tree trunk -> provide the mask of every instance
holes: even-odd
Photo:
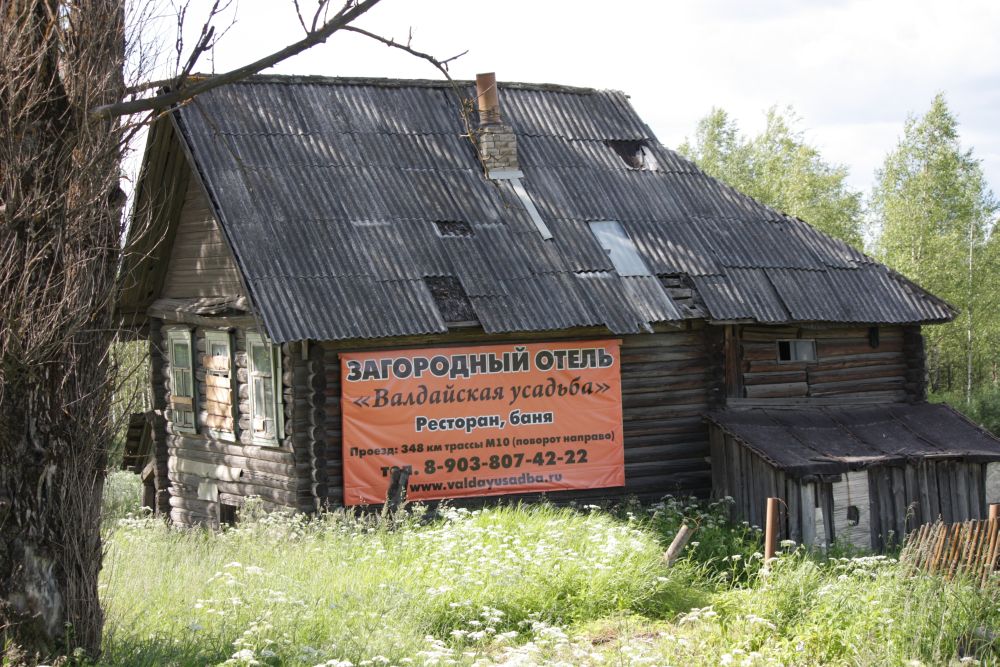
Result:
[[[124,15],[121,0],[6,0],[0,10],[0,255],[0,644],[19,647],[29,663],[78,646],[95,656],[99,649],[103,620],[97,590],[101,560],[100,503],[110,433],[110,370],[108,360],[123,200],[118,186],[123,133],[120,123],[90,118],[89,107],[119,100],[123,97]]]
[[[975,313],[974,306],[975,301],[974,278],[975,221],[971,218],[969,224],[968,243],[967,266],[966,340],[966,374],[965,397],[967,406],[971,406],[973,390],[973,374],[974,352],[973,348],[974,334],[974,317]]]

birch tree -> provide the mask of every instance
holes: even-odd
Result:
[[[693,141],[686,141],[679,149],[681,153],[694,160],[704,171],[769,206],[802,219],[822,231],[858,247],[862,244],[862,193],[852,190],[847,183],[848,172],[846,167],[829,163],[823,159],[818,149],[808,143],[798,126],[799,120],[791,109],[782,111],[772,107],[768,112],[764,132],[749,138],[741,134],[735,121],[723,109],[714,109],[699,122]]]
[[[999,205],[987,186],[982,169],[972,150],[961,147],[957,121],[942,94],[937,94],[924,115],[907,119],[902,138],[878,171],[871,202],[876,238],[877,257],[960,309],[960,316],[950,325],[927,327],[924,332],[929,344],[932,388],[962,387],[967,401],[971,400],[977,378],[986,364],[978,334],[996,329],[998,314],[995,301],[999,270],[995,239],[991,239],[991,221]],[[961,373],[961,379],[952,376],[952,368]]]

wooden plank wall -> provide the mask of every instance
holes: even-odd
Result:
[[[878,544],[873,539],[875,534],[872,528],[872,516],[875,505],[871,501],[870,476],[869,471],[859,470],[843,473],[841,481],[830,483],[830,491],[833,507],[833,533],[837,540],[848,543],[860,549],[871,549]],[[856,516],[851,513],[852,506],[856,511]]]
[[[747,522],[751,527],[764,528],[766,521],[766,501],[770,496],[782,499],[779,509],[779,539],[790,539],[800,542],[803,535],[802,504],[810,505],[805,511],[810,512],[815,504],[815,496],[805,498],[802,486],[797,480],[774,468],[769,462],[762,458],[714,425],[709,425],[712,454],[713,498],[732,497],[731,519],[736,522]]]
[[[314,510],[315,504],[312,488],[306,480],[310,475],[308,457],[297,457],[294,445],[294,422],[297,399],[309,400],[302,391],[292,387],[292,379],[301,364],[296,362],[287,345],[283,352],[283,400],[287,427],[285,440],[278,447],[254,445],[249,430],[249,391],[245,331],[237,329],[232,337],[237,406],[227,404],[226,392],[207,376],[202,363],[197,364],[195,372],[198,396],[198,434],[187,434],[174,432],[169,407],[166,411],[166,448],[170,485],[170,515],[173,522],[182,525],[205,524],[218,527],[220,504],[240,507],[249,496],[259,497],[265,509]],[[170,377],[168,356],[164,352],[157,357],[162,369],[163,405],[169,405]],[[206,353],[205,328],[195,328],[194,341],[198,360]],[[210,427],[223,428],[235,423],[237,432],[232,439],[217,437],[210,432]]]
[[[878,466],[868,469],[872,514],[872,543],[879,549],[901,542],[903,537],[923,524],[941,520],[948,524],[988,518],[987,486],[987,465],[982,463],[966,463],[952,460],[924,461],[905,467]]]
[[[161,294],[165,298],[239,296],[243,294],[238,272],[226,242],[197,180],[191,177],[181,213]]]
[[[880,326],[878,347],[871,347],[868,327],[786,327],[742,326],[738,333],[740,341],[743,396],[750,399],[829,397],[887,401],[920,400],[925,397],[922,344],[919,327]],[[817,362],[778,362],[778,340],[797,339],[816,339]]]
[[[827,545],[845,539],[857,547],[879,551],[900,544],[903,537],[920,526],[942,519],[946,524],[986,518],[988,513],[987,464],[952,461],[923,461],[904,467],[875,466],[864,470],[845,473],[836,481],[801,481],[787,475],[713,425],[710,432],[713,467],[713,497],[733,497],[732,520],[763,528],[765,521],[766,498],[781,498],[780,538],[806,544]],[[848,509],[852,505],[859,507],[858,525],[849,525]]]
[[[701,322],[693,321],[680,330],[667,330],[650,335],[624,336],[621,355],[626,486],[624,490],[597,490],[552,493],[546,497],[558,501],[599,499],[632,495],[645,500],[657,500],[667,494],[708,496],[711,480],[707,427],[701,415],[722,396],[721,331],[712,331]],[[340,352],[353,349],[343,344],[326,343],[326,416],[328,491],[326,502],[332,506],[341,504],[343,496],[340,396]],[[540,340],[607,338],[607,333],[597,336],[591,331],[558,335],[485,337],[481,334],[453,332],[446,341],[425,338],[390,341],[362,349],[418,347],[499,342],[536,342]],[[513,498],[533,499],[538,496],[509,496]]]

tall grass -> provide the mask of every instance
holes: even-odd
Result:
[[[316,520],[274,514],[262,516],[217,535],[204,531],[180,531],[152,519],[122,520],[111,540],[105,564],[104,592],[108,619],[107,662],[126,664],[201,664],[223,662],[234,654],[286,664],[316,664],[326,660],[348,660],[356,664],[381,656],[394,663],[428,649],[427,636],[476,643],[503,635],[513,643],[533,621],[563,626],[625,611],[679,611],[692,601],[687,585],[674,584],[660,563],[661,549],[654,534],[601,513],[581,514],[570,509],[542,505],[477,511],[447,510],[443,519],[424,527],[414,513],[398,517],[395,525],[336,512]]]
[[[336,512],[314,519],[246,511],[239,527],[219,533],[174,529],[157,520],[127,516],[109,524],[102,588],[108,619],[103,663],[133,665],[434,665],[438,664],[689,665],[939,665],[962,660],[999,663],[1000,599],[996,584],[983,590],[969,582],[914,575],[888,557],[824,558],[792,546],[766,572],[762,571],[759,530],[725,522],[725,507],[671,499],[649,508],[629,507],[615,511],[534,506],[444,511],[442,517],[425,523],[419,508],[385,520]],[[660,555],[682,520],[700,526],[684,560],[666,570]],[[128,481],[109,485],[127,495]],[[130,504],[118,499],[109,505],[123,510]]]

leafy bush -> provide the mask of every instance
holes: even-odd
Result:
[[[110,471],[105,481],[102,499],[102,517],[106,526],[113,526],[118,519],[141,512],[142,483],[138,475],[127,471]]]
[[[984,590],[971,582],[914,574],[887,556],[823,557],[786,543],[780,558],[763,568],[759,530],[726,523],[728,504],[668,498],[646,509],[633,504],[609,512],[590,505],[579,510],[545,505],[444,510],[438,520],[427,522],[419,506],[387,518],[335,510],[316,518],[257,512],[251,502],[237,526],[220,532],[173,528],[161,521],[134,515],[119,519],[109,533],[102,587],[108,618],[104,660],[111,665],[310,665],[374,667],[385,665],[629,665],[652,664],[717,665],[938,665],[960,661],[998,664],[1000,652],[995,628],[1000,627],[1000,579]],[[699,527],[682,560],[667,570],[661,555],[682,521]]]
[[[935,393],[930,396],[930,401],[947,403],[993,434],[1000,435],[1000,387],[984,386],[975,390],[970,401],[966,402],[964,394],[960,391],[944,392]]]
[[[110,661],[132,664],[203,664],[224,661],[233,655],[285,664],[317,664],[327,660],[361,661],[381,656],[396,663],[427,648],[426,635],[459,646],[505,635],[508,641],[521,641],[526,628],[569,625],[624,611],[679,611],[689,606],[688,583],[673,580],[662,564],[661,548],[654,534],[600,512],[583,513],[544,505],[529,507],[502,507],[477,511],[448,509],[441,520],[421,526],[419,509],[387,522],[336,511],[315,519],[277,514],[263,515],[218,534],[197,530],[177,530],[152,519],[121,519],[109,547],[104,581],[108,621],[107,657]]]

